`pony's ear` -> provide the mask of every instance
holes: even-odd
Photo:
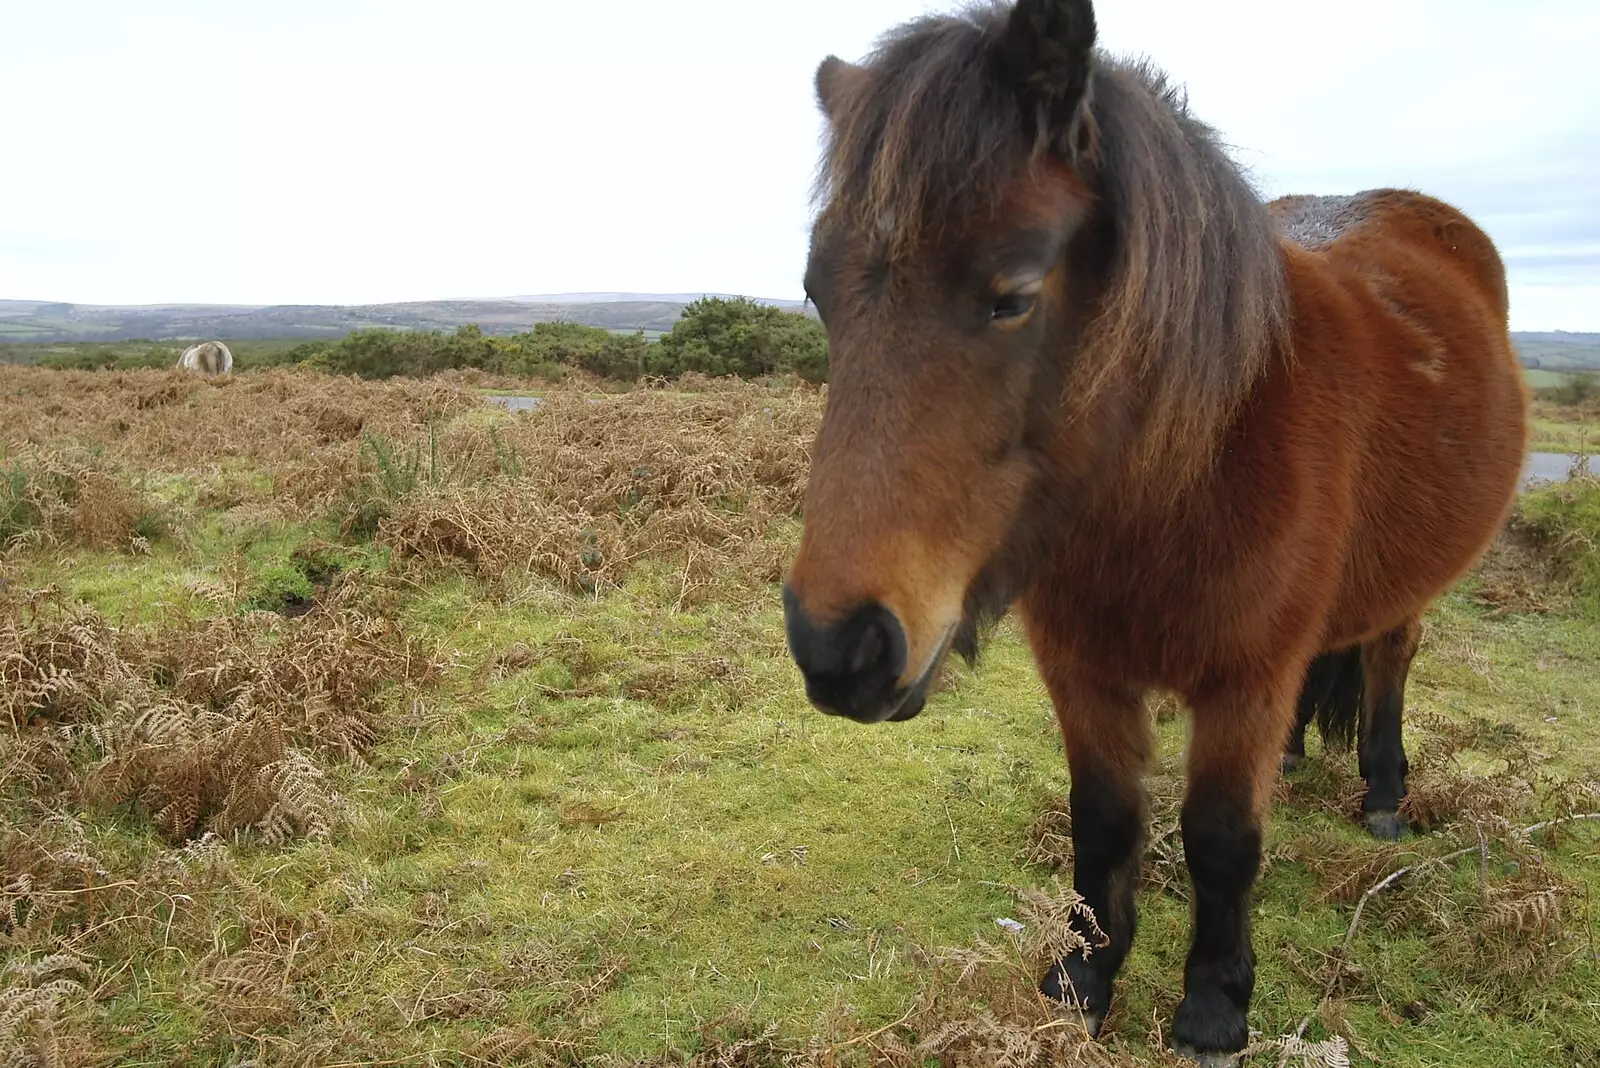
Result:
[[[998,60],[1031,115],[1038,116],[1053,147],[1073,158],[1088,150],[1092,139],[1087,116],[1097,28],[1091,0],[1017,0],[998,44]]]
[[[843,102],[858,88],[866,73],[864,68],[850,63],[830,54],[820,63],[815,75],[815,90],[819,104],[825,116],[831,121],[835,119]]]

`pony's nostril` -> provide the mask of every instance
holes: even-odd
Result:
[[[881,621],[871,618],[863,626],[849,664],[850,672],[859,675],[864,674],[880,664],[887,654],[888,639]]]

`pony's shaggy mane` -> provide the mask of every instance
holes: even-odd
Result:
[[[1277,228],[1259,198],[1219,143],[1215,131],[1191,116],[1182,94],[1149,64],[1119,61],[1096,51],[1088,98],[1089,152],[1078,164],[1114,240],[1111,271],[1068,380],[1067,406],[1087,405],[1113,382],[1130,385],[1140,434],[1129,459],[1147,474],[1166,472],[1157,482],[1181,486],[1210,463],[1222,431],[1273,356],[1288,353],[1288,295]],[[831,216],[859,233],[875,234],[893,260],[915,255],[937,244],[954,227],[977,227],[996,220],[1002,196],[1019,175],[1045,157],[1054,131],[1040,129],[1004,72],[998,49],[1011,7],[989,2],[954,16],[915,19],[882,38],[852,89],[832,102],[828,143],[815,194]]]

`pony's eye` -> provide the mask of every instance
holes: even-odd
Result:
[[[1028,294],[1009,294],[997,298],[992,308],[991,318],[995,323],[1015,325],[1026,319],[1034,309],[1036,297]]]

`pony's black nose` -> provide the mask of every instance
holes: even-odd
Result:
[[[862,605],[834,624],[819,627],[811,621],[787,587],[783,592],[788,647],[804,679],[808,699],[822,711],[868,723],[881,722],[898,710],[899,700],[898,682],[905,669],[907,652],[904,629],[891,611],[876,603]]]

